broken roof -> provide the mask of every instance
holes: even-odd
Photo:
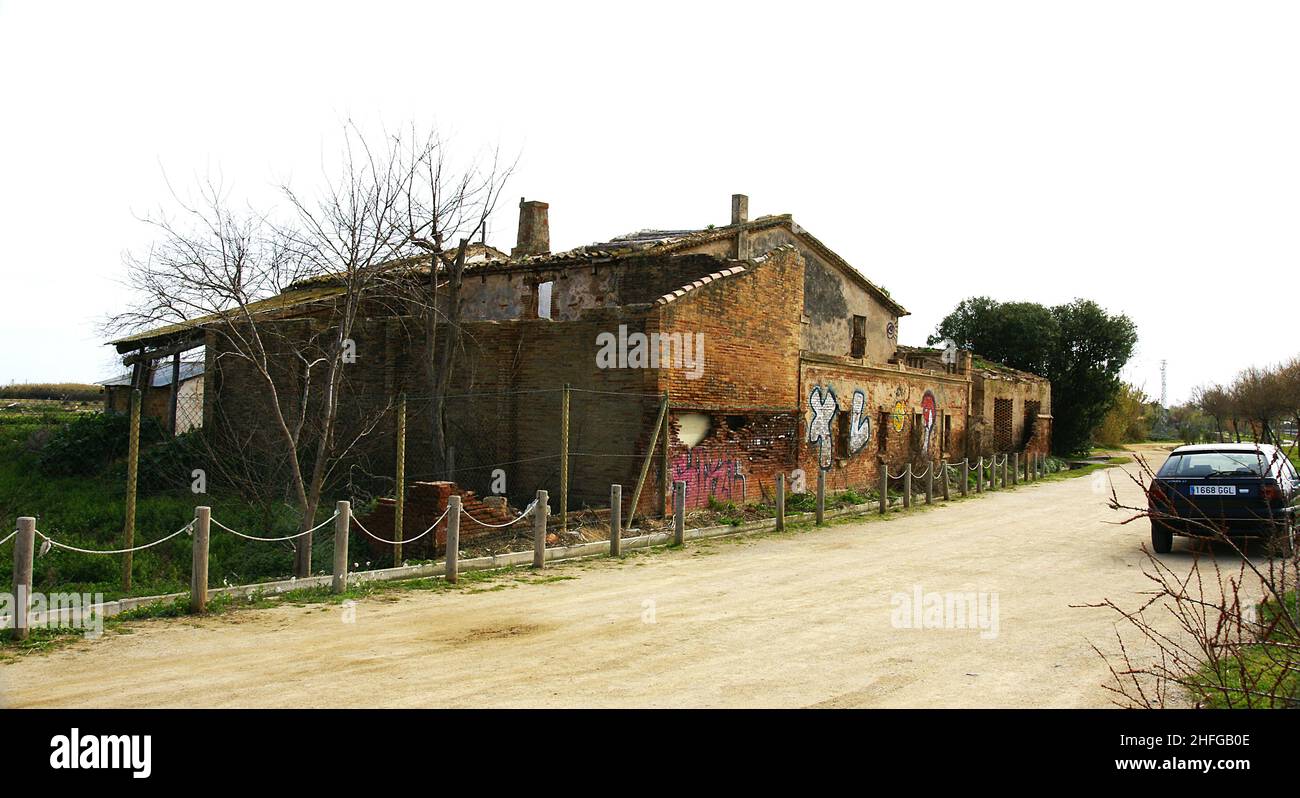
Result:
[[[202,376],[206,365],[201,361],[181,361],[180,366],[180,383]],[[150,387],[166,387],[172,384],[172,370],[170,365],[165,365],[154,370],[150,380]],[[132,385],[131,372],[127,372],[104,381],[97,384],[107,387],[128,387]]]
[[[790,214],[762,216],[755,220],[738,224],[691,230],[643,230],[615,237],[608,241],[586,245],[567,252],[548,256],[534,256],[528,260],[535,262],[551,259],[573,259],[594,254],[606,256],[621,252],[632,252],[648,254],[670,254],[733,236],[742,229],[749,231],[768,229],[776,227],[788,227],[793,234],[803,240],[815,251],[869,291],[898,317],[909,315],[908,311],[891,297],[888,292],[874,283],[839,255],[795,222]]]
[[[467,249],[466,272],[544,268],[638,256],[669,255],[734,236],[742,229],[752,231],[786,227],[815,251],[868,291],[898,317],[909,315],[909,311],[892,299],[888,292],[871,281],[840,256],[793,221],[791,214],[765,216],[744,223],[696,229],[643,230],[614,237],[608,241],[584,245],[563,252],[511,257],[483,242],[471,243]],[[257,313],[282,312],[344,293],[337,274],[324,274],[298,281],[280,294],[249,305],[250,311]],[[176,338],[187,331],[195,332],[220,317],[216,314],[134,334],[111,342],[121,352]],[[395,270],[406,267],[416,274],[427,273],[432,262],[431,254],[393,260],[388,266]]]
[[[292,286],[281,293],[265,299],[249,303],[246,310],[252,315],[272,315],[292,310],[343,294],[346,289],[336,283],[307,288],[296,288]],[[201,335],[203,327],[224,318],[223,314],[213,313],[193,319],[143,331],[108,342],[122,352],[183,338],[187,335],[197,337]]]

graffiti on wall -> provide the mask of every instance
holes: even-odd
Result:
[[[930,449],[937,417],[937,401],[932,391],[926,389],[921,402],[922,430],[922,451],[928,453]]]
[[[734,501],[744,501],[745,478],[742,470],[743,459],[729,447],[722,452],[707,452],[692,448],[674,458],[671,466],[672,480],[686,482],[687,506],[696,507],[706,506],[710,497],[716,497]]]
[[[907,406],[905,402],[900,399],[895,402],[890,417],[891,425],[895,432],[902,432],[906,424],[907,412]]]
[[[849,455],[852,456],[862,450],[870,440],[870,420],[865,411],[866,405],[866,394],[861,390],[855,390],[853,397],[849,422]]]
[[[809,393],[808,402],[811,414],[808,426],[808,442],[818,447],[818,463],[823,470],[831,468],[835,451],[833,425],[839,410],[837,398],[832,388],[814,385]],[[851,457],[861,451],[871,439],[871,420],[866,410],[867,400],[865,392],[859,389],[854,391],[847,421],[847,456]]]
[[[837,399],[832,389],[828,386],[824,389],[820,386],[814,385],[810,392],[808,402],[812,414],[808,427],[808,442],[818,447],[818,464],[824,471],[832,466],[833,448],[832,424],[838,411]]]

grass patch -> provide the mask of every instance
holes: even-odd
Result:
[[[1219,664],[1218,668],[1209,665],[1202,673],[1199,681],[1209,707],[1222,709],[1255,708],[1300,708],[1300,662],[1294,646],[1299,642],[1280,626],[1274,628],[1272,635],[1256,645],[1247,647],[1238,659],[1234,658]],[[1285,610],[1273,601],[1266,601],[1258,607],[1259,621],[1265,627],[1279,613],[1287,610],[1294,612],[1296,597],[1294,591],[1284,596]],[[1240,692],[1245,688],[1273,693],[1275,697],[1253,696],[1249,700]]]

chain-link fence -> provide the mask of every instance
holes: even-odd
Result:
[[[538,491],[546,490],[549,512],[546,544],[554,546],[608,538],[610,485],[624,485],[623,519],[629,518],[640,482],[639,507],[652,514],[663,512],[662,395],[561,387],[513,391],[459,391],[442,396],[410,394],[393,397],[360,397],[346,413],[352,423],[370,419],[374,426],[348,465],[348,492],[358,507],[358,518],[369,531],[375,556],[395,548],[382,542],[398,540],[405,540],[418,536],[439,518],[451,493],[461,496],[466,515],[461,524],[461,550],[469,554],[489,554],[530,548],[534,522],[520,516],[535,501]],[[401,549],[402,560],[433,558],[442,554],[445,542],[445,518],[432,533]],[[399,508],[397,487],[399,474],[405,488]]]

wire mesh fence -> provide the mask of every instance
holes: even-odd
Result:
[[[486,554],[531,547],[534,522],[521,516],[542,489],[548,493],[549,520],[544,540],[550,547],[609,538],[609,485],[625,484],[623,518],[635,517],[631,510],[637,483],[642,483],[639,505],[653,513],[662,512],[662,428],[659,424],[662,395],[559,387],[516,391],[460,391],[443,396],[410,394],[393,397],[370,397],[348,411],[354,420],[373,419],[373,429],[348,466],[348,493],[358,506],[358,518],[370,531],[375,556],[382,556],[383,540],[408,540],[426,530],[444,509],[452,493],[462,497],[461,549],[468,554]],[[444,520],[428,535],[400,550],[401,559],[427,559],[442,555],[446,537]],[[652,445],[660,453],[656,459],[649,456]],[[399,508],[398,479],[404,488]]]

